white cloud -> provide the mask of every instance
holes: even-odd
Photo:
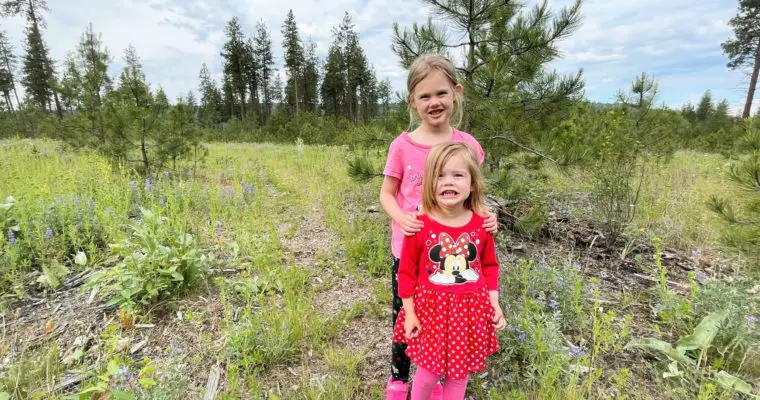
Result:
[[[219,54],[224,41],[223,27],[235,15],[239,16],[246,34],[254,34],[256,21],[263,21],[270,29],[277,66],[281,65],[281,27],[289,9],[293,10],[302,38],[315,41],[321,58],[325,57],[332,38],[332,29],[340,23],[346,10],[351,15],[363,46],[380,79],[390,78],[395,90],[404,91],[406,75],[390,48],[393,21],[405,26],[427,20],[428,12],[421,3],[402,0],[279,0],[275,7],[263,0],[224,0],[213,3],[200,0],[109,0],[58,0],[50,3],[51,12],[43,15],[48,25],[43,35],[54,59],[61,61],[68,51],[74,50],[81,34],[91,21],[115,59],[110,74],[119,75],[124,50],[130,42],[135,46],[142,60],[149,81],[155,86],[161,85],[171,98],[197,88],[197,76],[202,63],[206,62],[217,79],[221,74],[221,58]],[[549,66],[570,74],[583,67],[587,85],[586,95],[595,101],[610,101],[617,90],[628,86],[636,74],[646,71],[659,79],[662,94],[660,100],[674,107],[698,97],[707,89],[712,89],[715,98],[727,98],[735,110],[743,105],[745,81],[742,71],[728,71],[719,44],[732,36],[727,22],[736,12],[736,0],[640,0],[628,2],[601,0],[585,0],[583,6],[583,24],[577,32],[559,44],[563,57]],[[2,21],[20,54],[22,45],[24,21],[19,17]],[[549,5],[555,9],[572,4],[573,0],[552,0]]]

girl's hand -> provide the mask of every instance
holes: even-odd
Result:
[[[422,221],[416,218],[416,214],[406,214],[403,218],[398,221],[402,232],[407,236],[411,236],[420,231],[424,225]]]
[[[501,308],[498,304],[493,304],[494,310],[494,316],[492,322],[494,325],[494,327],[497,332],[503,330],[506,326],[506,321]]]
[[[497,232],[498,226],[498,221],[496,215],[490,211],[485,212],[485,217],[483,225],[484,230],[489,233],[494,234]]]
[[[419,320],[414,313],[406,313],[405,318],[404,325],[405,335],[407,339],[411,339],[418,336],[421,328],[421,325]]]

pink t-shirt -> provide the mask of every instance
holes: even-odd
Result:
[[[417,211],[421,204],[422,181],[425,163],[432,146],[416,143],[409,137],[407,132],[402,132],[390,145],[383,175],[394,177],[400,180],[399,190],[396,196],[398,204],[404,213],[412,213]],[[482,164],[484,157],[484,151],[475,138],[468,133],[454,129],[451,141],[461,142],[471,145],[476,151],[478,155],[478,162]],[[392,254],[398,258],[401,254],[401,249],[404,239],[404,235],[396,221],[392,221]]]

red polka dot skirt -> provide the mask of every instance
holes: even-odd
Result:
[[[487,357],[498,351],[498,342],[492,322],[494,312],[486,288],[467,293],[457,293],[437,291],[418,285],[414,298],[415,311],[421,325],[420,335],[407,341],[404,332],[405,311],[402,309],[398,316],[393,334],[393,342],[398,343],[408,343],[406,353],[417,365],[423,367],[436,374],[443,375],[453,379],[465,379],[470,373],[484,370]]]

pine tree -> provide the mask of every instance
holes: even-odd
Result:
[[[255,39],[255,47],[254,52],[260,64],[260,68],[259,91],[260,89],[263,105],[263,122],[267,121],[272,111],[272,97],[270,90],[274,62],[272,52],[270,36],[265,24],[259,21],[256,26],[257,32]]]
[[[522,3],[493,0],[452,0],[444,2],[436,0],[424,0],[424,4],[431,6],[433,15],[439,18],[448,28],[442,28],[434,25],[431,18],[425,25],[414,24],[410,29],[402,29],[394,23],[393,51],[399,56],[404,67],[408,67],[419,54],[433,52],[442,53],[462,51],[464,58],[457,68],[463,78],[468,106],[463,129],[471,130],[475,125],[481,132],[498,135],[494,140],[505,138],[505,150],[514,149],[513,144],[534,139],[535,132],[524,128],[528,122],[536,122],[557,114],[560,107],[566,107],[582,95],[583,85],[580,73],[565,77],[545,70],[546,65],[559,56],[557,42],[567,37],[580,27],[581,18],[580,9],[581,1],[577,0],[568,8],[562,8],[557,14],[550,10],[545,0],[528,13],[524,12]]]
[[[81,107],[82,91],[82,77],[77,64],[77,60],[75,54],[70,52],[64,60],[64,64],[63,73],[60,86],[61,98],[62,105],[67,112],[75,114],[76,110]]]
[[[696,112],[696,117],[698,122],[705,122],[713,116],[714,112],[714,104],[713,106],[711,91],[707,90],[703,95],[697,107]]]
[[[53,62],[49,55],[49,51],[42,38],[41,29],[45,26],[40,14],[41,10],[48,11],[46,0],[6,0],[2,2],[3,15],[8,16],[25,15],[27,21],[25,55],[22,69],[23,73],[22,83],[35,103],[39,104],[43,110],[52,110],[51,99],[55,100],[55,108],[59,117],[63,117],[58,94],[52,89],[57,85]]]
[[[249,38],[245,46],[246,60],[246,73],[249,89],[251,99],[252,109],[255,110],[255,118],[261,113],[260,107],[259,92],[261,73],[261,66],[255,51],[255,43],[253,38]]]
[[[739,0],[739,9],[737,15],[729,21],[729,25],[733,28],[735,37],[721,44],[723,51],[730,59],[727,66],[732,69],[738,69],[751,68],[752,71],[745,104],[742,115],[744,119],[749,118],[760,71],[760,0]]]
[[[91,132],[98,135],[100,141],[105,141],[105,130],[102,113],[103,98],[111,88],[112,83],[108,73],[108,66],[110,62],[110,57],[106,48],[104,48],[100,37],[95,35],[91,23],[87,31],[82,35],[77,51],[81,77],[81,97],[80,105],[91,124]]]
[[[239,21],[237,17],[233,17],[228,23],[225,29],[225,33],[227,37],[227,41],[224,45],[221,55],[224,59],[224,67],[225,83],[230,84],[230,90],[235,94],[239,109],[238,119],[243,120],[246,116],[246,93],[248,89],[248,62],[249,60],[247,48]]]
[[[344,110],[343,101],[346,83],[345,78],[345,73],[342,50],[336,39],[330,46],[324,68],[324,76],[320,90],[324,112],[326,116],[339,117]]]
[[[12,112],[14,108],[11,100],[10,93],[13,92],[16,101],[16,105],[19,107],[20,103],[15,83],[15,73],[17,61],[17,57],[13,52],[13,47],[9,40],[6,31],[0,31],[0,90],[3,94],[8,109]]]
[[[275,69],[273,72],[274,78],[270,90],[272,101],[278,107],[282,107],[284,100],[284,92],[282,79],[279,70]]]
[[[360,89],[365,83],[365,81],[368,77],[368,63],[363,50],[360,45],[357,34],[354,28],[350,15],[346,12],[342,22],[338,30],[338,39],[342,46],[344,66],[346,73],[346,84],[344,100],[345,113],[351,121],[358,121],[360,114],[359,104],[360,100]]]
[[[291,111],[298,114],[302,102],[303,94],[299,91],[302,86],[302,79],[303,69],[306,62],[303,48],[292,9],[288,13],[285,21],[282,27],[284,58],[284,62],[287,75],[287,81],[285,85],[285,99],[290,107]]]
[[[221,93],[215,83],[212,79],[209,71],[205,63],[204,63],[199,74],[199,81],[200,103],[198,113],[198,118],[201,125],[208,128],[213,128],[223,121],[223,116],[224,112]]]
[[[360,92],[361,110],[361,115],[364,122],[368,122],[377,115],[378,91],[376,74],[373,68],[370,68],[365,71],[365,75],[359,88]]]
[[[318,88],[319,86],[319,59],[316,53],[316,43],[310,42],[306,47],[305,66],[304,64],[302,80],[303,86],[301,91],[305,110],[311,112],[316,112],[319,102],[318,98],[319,94]]]

